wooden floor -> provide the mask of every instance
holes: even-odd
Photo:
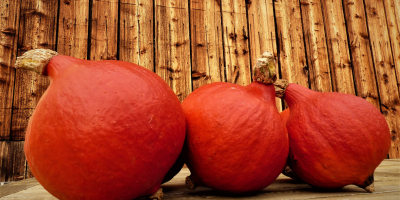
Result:
[[[387,121],[391,132],[392,144],[388,158],[400,158],[400,14],[400,0],[192,0],[0,0],[0,182],[21,180],[32,177],[23,149],[27,124],[40,98],[49,85],[49,79],[31,72],[13,69],[16,58],[31,49],[42,48],[55,50],[59,53],[83,59],[96,60],[114,59],[135,63],[155,72],[167,82],[181,101],[197,88],[213,82],[229,82],[241,85],[247,85],[252,81],[251,72],[255,59],[265,51],[271,51],[276,57],[276,69],[279,77],[321,92],[340,92],[356,95],[367,100],[379,109]],[[277,100],[278,111],[285,108],[284,102]]]
[[[375,192],[371,194],[353,185],[347,186],[337,191],[323,191],[313,188],[302,182],[291,179],[281,174],[275,182],[260,192],[249,196],[228,196],[224,195],[205,187],[199,187],[194,190],[189,190],[185,188],[184,183],[185,177],[191,174],[187,168],[183,168],[181,172],[170,181],[162,185],[164,193],[164,200],[185,200],[218,199],[241,199],[245,200],[272,199],[288,200],[312,199],[322,199],[326,200],[333,199],[346,199],[350,200],[359,199],[400,200],[400,159],[394,159],[390,160],[384,160],[375,172]],[[40,185],[33,178],[0,186],[0,195],[1,199],[38,200],[49,199],[47,200],[57,199],[52,196]],[[144,200],[146,198],[139,198]]]

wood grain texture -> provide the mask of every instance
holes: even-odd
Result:
[[[89,12],[89,0],[71,0],[67,1],[60,1],[59,21],[58,38],[57,51],[59,54],[66,55],[82,59],[88,59],[88,44]]]
[[[223,31],[224,51],[226,74],[226,78],[227,82],[234,83],[241,85],[247,85],[251,83],[251,71],[249,49],[249,45],[248,38],[249,38],[247,21],[246,14],[246,4],[245,0],[221,0]]]
[[[399,91],[397,86],[395,69],[393,65],[392,66],[393,60],[391,46],[385,14],[384,4],[382,0],[378,1],[372,0],[365,0],[365,6],[371,43],[371,47],[378,86],[380,96],[381,110],[385,117],[391,131],[392,145],[389,154],[389,158],[400,158],[400,106]]]
[[[350,52],[348,44],[347,33],[343,10],[344,9],[337,9],[343,7],[341,1],[327,0],[321,1],[324,19],[324,23],[326,34],[327,43],[329,59],[332,81],[333,91],[343,93],[351,94],[355,94],[354,82],[352,69],[351,67]]]
[[[251,55],[250,53],[251,60],[250,60],[253,66],[257,59],[266,51],[272,52],[276,59],[278,54],[277,49],[276,35],[275,28],[274,12],[273,5],[273,1],[257,0],[255,1],[248,1],[247,6],[248,19],[249,29],[250,49]],[[277,72],[279,71],[278,66],[278,62],[275,63]]]
[[[350,53],[352,61],[352,66],[354,75],[355,87],[358,96],[362,97],[375,106],[380,109],[379,97],[378,92],[373,63],[367,24],[365,13],[364,5],[362,0],[343,0],[343,3],[345,11],[345,17],[347,28],[348,35],[349,39]]]
[[[251,65],[254,65],[257,59],[266,51],[271,52],[274,56],[276,60],[275,64],[275,68],[277,73],[277,78],[281,78],[279,73],[278,56],[276,36],[275,23],[274,8],[273,1],[258,0],[256,1],[247,1],[248,26],[249,28],[250,54],[250,61]],[[276,105],[279,112],[282,111],[282,100],[276,97]]]
[[[18,43],[18,56],[23,54],[28,50],[38,48],[51,49],[55,50],[56,44],[56,36],[58,4],[58,1],[48,0],[21,0],[21,12]],[[20,69],[16,71],[14,98],[12,120],[11,140],[24,140],[26,128],[30,117],[37,103],[49,84],[49,79],[33,72]]]
[[[191,39],[192,59],[192,78],[193,90],[194,90],[206,84],[214,82],[225,82],[224,55],[222,37],[221,5],[219,1],[211,0],[205,0],[201,1],[195,0],[190,0]]]
[[[279,0],[274,2],[275,4],[275,13],[277,25],[279,52],[279,59],[281,66],[281,70],[282,78],[287,80],[291,83],[295,83],[303,86],[309,88],[309,68],[307,64],[304,42],[302,22],[300,8],[300,2],[297,0]]]
[[[0,72],[0,137],[0,141],[9,140],[11,139],[10,135],[11,121],[12,105],[13,101],[14,83],[15,73],[14,64],[16,57],[18,29],[19,20],[20,2],[15,0],[2,0],[0,3]]]
[[[142,66],[154,72],[154,25],[153,12],[154,0],[121,0],[120,5],[120,38],[119,53],[120,51],[119,60],[120,60],[137,64]]]
[[[192,89],[191,78],[190,48],[189,25],[189,2],[182,0],[156,0],[155,11],[156,30],[155,31],[155,50],[156,48],[155,57],[155,72],[166,81],[181,101],[183,101],[190,93]]]
[[[5,141],[0,141],[0,182],[5,182],[7,174],[9,177],[10,175],[6,173],[8,172],[7,168],[7,166],[9,151],[9,142]]]
[[[326,42],[326,36],[324,26],[324,22],[320,0],[301,0],[300,2],[303,22],[303,28],[305,41],[306,51],[307,60],[309,68],[309,79],[312,90],[320,92],[328,92],[332,91],[331,75],[330,73],[328,53]]]
[[[25,141],[0,141],[0,164],[1,168],[0,173],[0,181],[3,182],[16,181],[21,180],[25,178],[25,156],[23,148],[24,142]]]
[[[400,1],[398,0],[384,0],[385,11],[386,19],[388,24],[388,28],[391,46],[393,57],[393,63],[391,63],[391,66],[395,68],[396,73],[397,77],[397,85],[399,89],[399,93],[400,91]]]
[[[91,33],[91,43],[90,60],[117,60],[118,38],[118,0],[92,0],[93,2],[91,10],[92,10]]]

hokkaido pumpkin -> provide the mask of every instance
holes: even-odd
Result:
[[[254,82],[247,86],[242,86],[230,83],[221,82],[213,83],[200,87],[192,93],[183,101],[182,105],[185,115],[187,124],[186,141],[184,151],[186,155],[186,163],[191,173],[186,182],[188,188],[193,189],[198,185],[204,185],[216,190],[235,193],[246,193],[261,190],[273,182],[281,172],[285,165],[288,154],[288,140],[286,131],[275,105],[275,94],[273,82],[276,78],[272,54],[266,53],[257,62],[254,72]]]
[[[60,199],[133,199],[138,197],[151,195],[157,192],[164,177],[179,155],[183,146],[185,134],[185,118],[179,101],[175,94],[163,80],[153,72],[134,64],[120,61],[90,61],[59,55],[49,50],[31,50],[17,60],[16,67],[32,70],[50,77],[50,85],[41,98],[34,112],[29,121],[24,148],[27,160],[31,171],[41,185],[54,196]]]
[[[288,165],[286,165],[282,172],[283,175],[284,173],[284,175],[294,179],[300,179],[299,177],[295,175]],[[286,124],[290,114],[290,109],[288,108],[286,109],[280,113],[280,115],[282,119],[285,126],[286,126]],[[290,143],[289,146],[290,148]]]
[[[333,92],[327,93],[317,92],[296,84],[289,84],[284,80],[277,80],[276,84],[277,95],[285,100],[290,108],[290,112],[286,126],[288,131],[290,148],[288,163],[291,170],[301,179],[313,186],[324,188],[340,188],[350,184],[354,184],[370,192],[374,192],[373,173],[376,168],[387,155],[390,147],[390,135],[389,128],[383,116],[378,109],[364,99],[353,95]]]

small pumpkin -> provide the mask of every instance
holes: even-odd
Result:
[[[50,77],[50,85],[41,98],[37,105],[28,125],[24,149],[29,166],[33,174],[41,185],[54,196],[60,199],[132,199],[142,196],[148,196],[156,193],[168,171],[177,159],[182,149],[185,136],[185,117],[178,98],[165,82],[156,74],[142,67],[131,63],[119,61],[89,61],[61,55],[49,50],[33,50],[27,52],[17,60],[16,67],[28,69]]]
[[[192,175],[187,178],[187,187],[193,189],[198,185],[204,185],[216,190],[234,193],[246,193],[261,190],[273,182],[281,172],[285,165],[288,153],[288,140],[285,128],[276,108],[273,82],[276,78],[274,67],[274,59],[272,54],[266,52],[258,61],[254,73],[254,82],[247,86],[242,86],[230,83],[219,82],[206,85],[199,88],[192,93],[183,101],[182,105],[185,115],[187,124],[186,141],[184,151],[187,157],[186,163]]]
[[[287,103],[290,109],[290,114],[286,126],[288,131],[290,148],[288,164],[293,172],[301,179],[313,186],[324,188],[340,188],[350,184],[354,184],[370,192],[374,192],[373,173],[376,168],[387,155],[390,147],[390,135],[389,128],[385,119],[378,109],[362,98],[348,94],[333,92],[325,93],[317,92],[293,83],[289,84],[284,80],[279,80],[275,83],[276,87],[277,96],[283,98]]]

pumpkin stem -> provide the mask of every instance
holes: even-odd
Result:
[[[271,84],[275,82],[277,78],[276,75],[275,64],[275,60],[273,54],[269,52],[264,52],[261,56],[261,58],[258,58],[256,64],[253,69],[253,81],[261,82],[262,83],[267,84]]]
[[[147,198],[150,200],[162,200],[163,196],[162,188],[160,188],[157,192]]]
[[[369,176],[363,183],[364,184],[358,185],[357,186],[366,190],[367,192],[372,193],[375,191],[374,184],[374,176],[373,174]]]
[[[291,179],[302,180],[295,174],[294,173],[289,166],[287,166],[283,169],[282,174],[283,174],[288,177],[293,178]]]
[[[283,97],[284,99],[285,92],[289,84],[288,80],[280,79],[278,80],[274,83],[275,89],[275,96],[282,99]]]
[[[193,190],[199,186],[199,184],[197,184],[192,175],[188,176],[187,176],[185,180],[185,184],[186,188],[191,189],[189,190]]]
[[[49,62],[54,56],[58,55],[58,53],[49,49],[33,49],[35,50],[30,50],[26,52],[21,56],[17,58],[15,66],[16,69],[20,68],[36,72],[40,75],[46,75],[47,73],[47,69],[46,67]]]

